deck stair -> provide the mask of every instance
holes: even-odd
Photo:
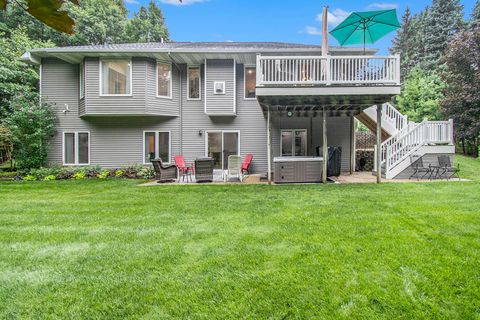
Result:
[[[392,136],[381,144],[381,163],[382,173],[386,179],[392,179],[406,169],[417,159],[428,153],[435,153],[454,152],[453,128],[453,124],[452,120],[446,121],[428,121],[426,120],[420,123],[409,123],[403,130]]]
[[[406,128],[408,124],[407,116],[399,112],[394,106],[389,103],[384,103],[382,109],[382,142]],[[356,117],[360,121],[368,128],[373,132],[376,132],[376,120],[377,114],[376,105],[366,109]]]
[[[390,104],[386,103],[382,109],[382,127],[381,164],[382,176],[388,179],[393,179],[412,164],[417,159],[428,153],[433,153],[454,152],[453,128],[453,124],[452,120],[446,121],[424,121],[420,123],[408,122],[407,117],[401,113]],[[371,130],[375,132],[376,128],[376,105],[367,109],[356,117]]]

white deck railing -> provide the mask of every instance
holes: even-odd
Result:
[[[448,144],[454,144],[453,133],[453,120],[447,121],[424,121],[421,123],[411,126],[386,140],[381,146],[381,163],[384,167],[386,172],[391,169],[411,155],[421,147],[425,145]]]
[[[400,85],[400,55],[390,56],[267,56],[257,55],[257,86],[274,85],[321,85],[344,84],[348,85],[365,84],[371,84]]]

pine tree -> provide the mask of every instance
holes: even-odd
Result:
[[[168,40],[169,35],[164,20],[163,13],[153,0],[148,4],[148,9],[142,6],[129,22],[127,26],[127,33],[129,37],[126,41],[133,42],[158,42],[162,40]]]
[[[472,30],[479,28],[480,28],[480,0],[477,0],[476,4],[472,13],[471,19],[469,24],[470,24],[471,31]]]
[[[411,66],[412,68],[421,64],[424,59],[425,55],[425,50],[426,26],[428,22],[429,7],[426,7],[424,10],[415,15],[412,19],[412,33],[410,41],[411,43]]]
[[[401,28],[397,32],[390,49],[390,53],[393,54],[399,53],[401,56],[401,80],[405,79],[414,65],[414,61],[412,60],[414,53],[413,40],[414,34],[414,29],[412,28],[413,20],[410,9],[407,7],[402,19]]]
[[[463,7],[460,3],[460,0],[433,0],[432,6],[428,13],[425,34],[425,56],[422,62],[425,70],[433,70],[439,67],[440,60],[450,41],[453,35],[465,28],[465,23],[463,19]]]

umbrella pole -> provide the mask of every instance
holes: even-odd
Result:
[[[363,27],[364,35],[364,57],[366,54],[366,23],[364,23],[364,29]]]

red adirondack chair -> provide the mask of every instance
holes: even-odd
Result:
[[[250,174],[249,168],[253,159],[253,155],[251,154],[247,154],[245,157],[243,164],[242,162],[241,172],[243,175],[245,171],[248,174]]]
[[[174,156],[175,165],[177,166],[180,173],[186,173],[190,170],[193,175],[194,173],[194,167],[193,163],[187,166],[185,163],[185,161],[184,156]]]

